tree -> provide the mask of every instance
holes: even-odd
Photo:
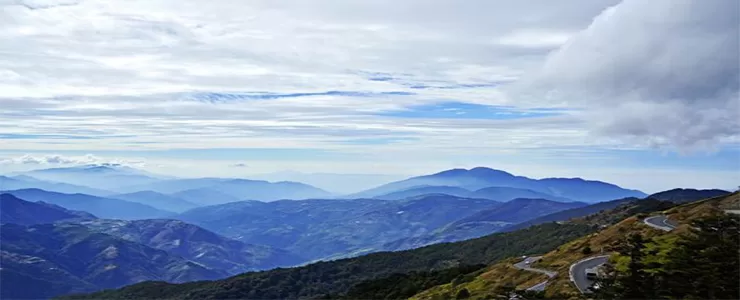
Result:
[[[604,273],[596,280],[600,287],[593,296],[600,299],[658,298],[673,299],[740,299],[740,234],[740,216],[723,214],[699,219],[692,223],[692,228],[688,234],[658,236],[647,242],[637,235],[631,236],[619,245],[619,252],[604,268]],[[626,265],[613,262],[629,260]]]
[[[469,291],[465,288],[464,288],[460,290],[459,290],[456,295],[456,299],[466,299],[470,297],[470,295]]]
[[[589,245],[588,245],[582,249],[582,253],[585,255],[589,255],[593,253],[593,252]]]

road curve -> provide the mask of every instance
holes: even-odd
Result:
[[[589,292],[589,287],[593,286],[593,281],[586,278],[586,269],[590,269],[603,264],[608,261],[609,255],[601,255],[587,258],[579,261],[571,265],[569,271],[570,279],[581,293]]]
[[[654,228],[666,231],[670,231],[676,228],[675,224],[671,224],[671,223],[667,216],[663,215],[658,215],[654,216],[648,217],[643,220],[644,223],[649,226]]]
[[[544,274],[551,278],[557,275],[557,272],[541,269],[531,268],[530,264],[539,260],[542,256],[536,256],[532,257],[527,257],[522,261],[513,265],[516,268],[522,270],[540,273]],[[548,279],[544,281],[539,283],[531,287],[527,288],[528,291],[544,291],[544,290],[548,283]]]

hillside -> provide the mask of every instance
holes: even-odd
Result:
[[[171,195],[167,195],[151,191],[142,191],[133,193],[113,195],[109,197],[148,205],[161,210],[179,213],[194,208],[199,207],[200,205],[175,197]]]
[[[526,221],[539,216],[574,207],[582,207],[585,203],[573,202],[564,203],[541,199],[515,199],[490,208],[481,210],[448,224],[429,234],[416,237],[404,238],[384,245],[385,250],[402,250],[415,248],[436,243],[458,241],[478,237],[499,231],[509,225]]]
[[[197,208],[176,216],[176,218],[202,227],[233,239],[252,244],[266,245],[300,254],[310,260],[356,255],[363,253],[382,250],[381,246],[386,243],[407,237],[423,235],[478,211],[496,206],[501,204],[493,200],[461,198],[445,195],[428,195],[403,201],[392,201],[369,199],[342,200],[338,199],[321,199],[294,201],[287,200],[270,202],[246,201]]]
[[[95,219],[95,216],[85,212],[68,210],[59,206],[42,202],[31,202],[20,199],[10,194],[0,194],[0,223],[12,223],[22,225],[31,225],[49,223],[65,220]]]
[[[726,195],[731,193],[725,190],[713,189],[704,190],[690,189],[683,189],[679,188],[656,193],[652,194],[647,197],[648,198],[666,201],[670,201],[678,203],[689,202],[698,200],[703,199],[716,197]]]
[[[638,201],[638,198],[626,198],[615,200],[597,203],[585,206],[568,209],[546,215],[523,222],[507,226],[500,230],[507,232],[522,229],[531,226],[544,223],[565,221],[594,214],[620,206],[634,201]]]
[[[221,278],[227,274],[221,272],[207,269],[202,266],[166,252],[105,234],[94,232],[84,226],[75,224],[56,223],[25,226],[10,224],[0,225],[0,237],[2,265],[0,272],[0,298],[5,299],[42,299],[73,292],[92,291],[107,288],[114,288],[146,280],[160,280],[175,282]]]
[[[396,273],[404,273],[414,271],[440,270],[458,266],[494,263],[507,257],[546,252],[565,242],[592,232],[592,227],[581,225],[544,224],[516,232],[497,234],[462,242],[439,244],[417,249],[398,252],[381,252],[358,257],[327,262],[320,262],[301,267],[248,273],[222,280],[211,282],[199,282],[177,285],[158,282],[150,282],[139,284],[116,290],[104,291],[87,295],[77,295],[66,299],[125,299],[148,298],[177,299],[224,299],[229,298],[266,299],[287,299],[319,297],[329,294],[344,294],[354,286],[368,279],[381,278]]]
[[[628,211],[642,211],[600,231],[564,244],[545,254],[541,260],[532,265],[537,268],[555,271],[557,275],[550,281],[545,290],[545,295],[556,299],[563,298],[577,297],[581,294],[574,288],[568,277],[570,265],[579,260],[602,253],[608,254],[617,250],[624,241],[627,234],[639,234],[646,239],[664,236],[674,236],[688,232],[692,221],[705,217],[723,215],[725,210],[740,207],[740,196],[737,192],[733,194],[686,204],[668,209],[664,212],[669,218],[680,224],[677,229],[669,232],[655,229],[644,224],[642,220],[650,210],[660,211],[660,206],[655,203],[669,203],[655,200],[646,202],[640,201],[631,206],[618,207],[617,215],[624,215]],[[509,293],[515,288],[523,289],[531,286],[545,279],[541,276],[538,280],[528,281],[533,276],[532,272],[511,269],[514,260],[491,265],[486,272],[465,283],[457,285],[447,284],[436,286],[416,295],[415,299],[430,299],[450,297],[464,288],[471,298],[494,297],[503,293]],[[594,220],[612,220],[610,216],[617,211],[605,211],[590,217]]]
[[[176,255],[198,263],[210,269],[222,270],[231,275],[253,270],[260,270],[297,265],[305,261],[305,259],[286,251],[265,246],[248,244],[226,238],[194,225],[176,220],[155,219],[130,221],[97,219],[78,223],[94,231],[104,233],[130,241],[138,243]]]

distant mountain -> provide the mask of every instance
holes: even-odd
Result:
[[[169,194],[174,197],[185,200],[189,202],[201,205],[212,205],[223,204],[233,202],[242,201],[242,199],[211,189],[207,188],[195,188]]]
[[[130,221],[97,219],[79,223],[93,230],[112,235],[130,241],[143,244],[153,248],[163,250],[201,264],[208,268],[216,270],[223,270],[232,275],[248,271],[259,270],[298,265],[306,260],[294,254],[267,246],[253,245],[229,239],[194,225],[176,220],[159,219]]]
[[[648,196],[648,198],[679,203],[690,202],[702,199],[715,197],[722,196],[730,194],[730,192],[724,190],[714,189],[706,189],[702,190],[692,189],[684,189],[679,188],[656,193]]]
[[[453,221],[501,204],[492,200],[463,198],[446,195],[429,195],[403,201],[391,201],[368,199],[340,200],[341,199],[292,201],[288,200],[270,202],[246,201],[196,208],[179,215],[176,218],[198,225],[218,233],[247,243],[267,245],[297,253],[309,259],[353,255],[370,251],[377,251],[382,244],[405,237],[427,234]]]
[[[176,212],[182,212],[197,207],[202,206],[186,200],[180,199],[171,195],[167,195],[151,191],[142,191],[133,193],[113,195],[109,197],[148,205],[161,210]]]
[[[389,200],[398,200],[430,194],[444,194],[459,197],[468,197],[472,192],[466,189],[458,187],[450,186],[415,186],[410,188],[374,197],[374,198],[378,199]],[[478,198],[486,198],[484,197],[475,197]]]
[[[580,202],[559,202],[542,199],[530,199],[518,198],[487,209],[480,210],[468,216],[459,219],[430,234],[421,236],[404,238],[384,245],[384,250],[402,250],[420,247],[441,242],[452,242],[479,237],[500,231],[507,226],[525,221],[552,213],[586,205]]]
[[[530,190],[548,195],[585,202],[596,202],[627,197],[644,197],[645,193],[635,190],[628,190],[615,185],[603,182],[586,180],[578,178],[556,178],[532,179],[521,176],[516,176],[506,172],[482,167],[469,169],[453,169],[430,175],[420,176],[387,184],[376,188],[352,195],[352,197],[363,198],[370,198],[411,188],[417,186],[452,186],[464,188],[470,190],[478,190],[490,187],[507,187]]]
[[[5,299],[42,299],[70,293],[86,292],[109,288],[113,288],[148,280],[177,282],[223,278],[227,273],[208,269],[198,264],[160,250],[108,235],[91,231],[85,226],[67,223],[56,223],[28,226],[9,224],[0,225],[0,256],[3,265],[0,271],[0,298]]]
[[[115,191],[119,191],[119,188],[126,186],[146,184],[154,183],[163,179],[152,174],[143,171],[128,167],[118,165],[107,164],[103,165],[89,165],[70,167],[35,170],[23,173],[23,175],[27,175],[36,178],[77,185],[92,187],[100,189]]]
[[[68,210],[59,206],[42,202],[31,202],[20,199],[10,194],[0,194],[0,223],[11,223],[23,225],[30,225],[52,223],[59,221],[66,220],[94,219],[96,217],[86,212]]]
[[[468,195],[467,197],[491,199],[504,202],[519,198],[530,199],[543,199],[561,202],[573,202],[573,200],[567,198],[554,196],[552,195],[527,189],[507,187],[492,186],[492,187],[483,188],[475,191]]]
[[[616,200],[601,202],[585,206],[568,209],[549,214],[520,223],[510,225],[502,229],[501,231],[506,232],[514,231],[536,225],[545,223],[566,221],[575,218],[579,218],[613,209],[621,205],[640,200],[639,198],[625,198]]]
[[[112,193],[109,191],[83,186],[37,179],[26,175],[11,176],[13,177],[4,176],[0,176],[0,191],[16,190],[21,189],[29,189],[34,188],[63,193],[83,193],[98,196],[103,196]]]
[[[328,173],[308,173],[289,171],[283,171],[274,173],[254,175],[249,178],[271,181],[292,181],[305,183],[326,190],[342,194],[348,194],[363,190],[389,182],[401,179],[407,176],[376,174],[350,174]]]
[[[473,191],[468,190],[464,188],[452,186],[416,186],[411,188],[375,197],[376,199],[397,200],[429,194],[445,194],[460,197],[488,199],[504,202],[519,198],[545,199],[563,202],[572,202],[573,200],[568,199],[534,191],[533,190],[507,187],[488,187]]]
[[[150,206],[134,202],[116,199],[106,198],[82,194],[68,194],[46,191],[38,189],[25,189],[21,190],[7,191],[7,193],[28,201],[41,201],[61,206],[67,209],[85,211],[93,214],[101,218],[120,219],[136,219],[159,218],[172,215],[172,213],[154,208]]]
[[[205,189],[225,194],[237,199],[244,200],[272,201],[286,199],[297,199],[324,198],[332,195],[328,192],[306,184],[295,182],[271,182],[256,180],[221,178],[198,178],[196,179],[180,179],[168,180],[149,184],[126,187],[127,190],[137,191],[148,190],[166,194],[175,194],[183,191],[195,189]],[[205,203],[198,201],[192,201],[198,203]]]

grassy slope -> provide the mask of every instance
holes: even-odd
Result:
[[[740,194],[736,192],[732,194],[699,201],[671,208],[663,212],[672,220],[677,221],[680,225],[677,229],[670,232],[666,232],[654,229],[644,224],[642,220],[647,214],[629,217],[614,225],[607,227],[600,231],[567,243],[544,255],[543,259],[534,264],[533,267],[557,271],[558,275],[552,279],[546,290],[547,296],[562,295],[578,297],[578,292],[569,280],[568,272],[571,264],[581,259],[599,254],[602,250],[607,253],[628,233],[640,232],[646,237],[665,236],[669,238],[687,230],[690,222],[695,219],[711,215],[719,214],[728,209],[737,209],[740,205]],[[472,281],[454,286],[447,284],[434,287],[416,295],[413,299],[440,299],[453,297],[458,290],[465,288],[470,291],[471,299],[481,299],[491,295],[492,291],[497,287],[507,284],[513,284],[522,289],[528,287],[544,280],[545,276],[515,269],[511,266],[519,259],[509,259],[488,267],[487,272],[479,276]],[[593,254],[584,254],[582,250],[588,246],[593,250]],[[631,209],[627,208],[614,213],[620,214]]]

